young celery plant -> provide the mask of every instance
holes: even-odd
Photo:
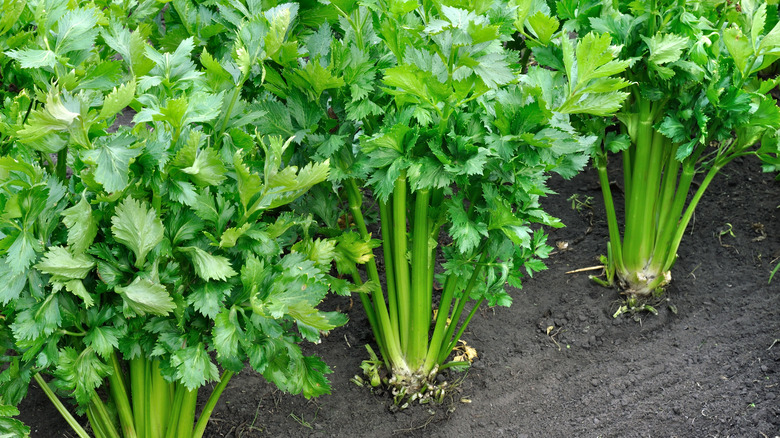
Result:
[[[532,231],[529,224],[561,225],[540,208],[539,199],[550,191],[544,186],[550,170],[571,177],[584,165],[595,138],[577,135],[553,98],[563,74],[533,67],[525,77],[517,74],[526,68],[504,45],[519,26],[525,33],[527,22],[514,7],[498,3],[465,10],[440,4],[390,1],[379,5],[337,1],[331,3],[341,17],[337,23],[344,38],[336,40],[329,24],[322,25],[303,43],[308,62],[284,64],[280,75],[288,81],[271,90],[287,102],[273,106],[287,123],[267,127],[269,135],[287,130],[300,133],[300,140],[313,146],[312,157],[331,159],[333,182],[345,192],[349,213],[345,226],[352,222],[363,243],[373,245],[370,216],[376,213],[364,199],[370,193],[377,204],[384,273],[373,258],[358,262],[366,265],[367,282],[360,297],[398,399],[440,395],[433,379],[440,370],[462,363],[447,360],[482,303],[507,306],[512,302],[504,285],[520,286],[521,267],[530,275],[542,268],[549,249],[542,230]],[[614,112],[626,96],[615,91],[626,85],[618,80],[588,94],[601,100],[579,111],[602,114]],[[319,215],[327,223],[335,222],[326,202],[312,196],[299,206]],[[359,283],[361,279],[354,259],[340,267]],[[576,56],[591,57],[598,49],[586,45]],[[444,257],[443,273],[436,275],[437,260]]]
[[[735,4],[680,3],[658,0],[636,8],[622,1],[589,10],[589,21],[577,16],[577,31],[609,34],[621,47],[621,56],[633,63],[622,78],[631,82],[630,97],[618,117],[620,130],[615,130],[602,120],[582,120],[592,126],[600,125],[601,145],[594,155],[606,206],[610,239],[608,250],[609,262],[620,286],[630,298],[647,297],[662,289],[671,279],[670,270],[676,259],[681,240],[699,202],[717,173],[736,157],[772,153],[777,147],[776,137],[780,114],[769,92],[778,81],[757,79],[756,73],[780,57],[780,27],[765,29],[767,4],[750,0]],[[625,217],[622,237],[607,171],[608,154],[622,151]],[[761,148],[753,146],[760,141]]]

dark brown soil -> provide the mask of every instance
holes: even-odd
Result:
[[[598,265],[597,256],[605,251],[607,231],[596,174],[591,170],[570,181],[552,180],[552,185],[560,194],[545,201],[550,212],[561,218],[569,227],[551,232],[550,242],[569,242],[568,249],[550,256],[549,269],[526,281],[523,289],[515,291],[512,308],[481,309],[464,338],[480,354],[469,373],[449,376],[461,382],[448,392],[444,404],[419,406],[393,413],[390,399],[349,382],[365,355],[364,344],[370,341],[369,330],[359,304],[349,309],[349,325],[334,331],[321,345],[307,346],[307,353],[321,355],[332,369],[333,394],[312,401],[283,394],[250,370],[235,377],[217,407],[207,435],[211,437],[449,437],[474,436],[539,437],[780,437],[780,340],[780,277],[768,286],[767,279],[780,253],[780,223],[778,209],[780,188],[771,175],[764,175],[754,160],[736,161],[718,176],[704,199],[684,240],[667,295],[677,314],[666,303],[658,306],[659,316],[644,314],[639,322],[625,317],[613,320],[619,294],[588,281],[589,272],[570,274],[566,271]],[[22,406],[23,420],[33,427],[32,437],[75,436],[35,387]],[[592,196],[592,207],[574,211],[567,198],[576,192],[581,200]],[[347,309],[348,299],[335,299],[327,305]],[[730,225],[734,235],[718,235]]]

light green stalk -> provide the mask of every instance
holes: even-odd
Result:
[[[379,201],[380,213],[380,223],[382,235],[382,245],[385,264],[385,272],[387,295],[387,305],[389,309],[390,320],[393,332],[397,334],[399,329],[397,296],[395,285],[395,274],[392,261],[393,255],[392,243],[393,239],[392,215],[389,206],[392,201],[391,199],[386,202]]]
[[[396,278],[396,289],[399,312],[399,330],[401,349],[404,353],[409,351],[409,334],[411,309],[410,308],[410,286],[409,265],[406,258],[408,248],[406,226],[407,222],[406,215],[406,196],[407,192],[406,171],[404,170],[395,182],[392,213],[394,227],[393,236],[393,261]]]
[[[95,418],[95,423],[92,423],[93,427],[97,425],[101,429],[105,437],[110,438],[120,438],[119,432],[115,428],[114,423],[103,402],[97,394],[98,393],[93,393],[89,408],[93,410],[93,415]]]
[[[436,363],[443,363],[448,357],[453,349],[449,347],[458,341],[453,338],[461,316],[466,304],[469,300],[471,292],[475,286],[487,257],[486,253],[483,252],[479,261],[475,267],[473,272],[466,287],[462,292],[460,297],[456,299],[455,308],[449,317],[450,321],[447,325],[445,334],[442,340],[445,344],[444,348],[440,349]],[[446,319],[445,315],[437,315],[437,319],[443,317]]]
[[[665,153],[665,146],[669,143],[659,131],[652,130],[651,154],[648,168],[648,174],[644,184],[646,188],[642,208],[641,232],[643,237],[643,244],[639,255],[645,263],[651,260],[654,251],[655,235],[657,231],[657,215],[659,207],[660,188],[665,161],[664,159]]]
[[[90,438],[87,433],[62,403],[56,395],[51,389],[48,384],[38,372],[33,377],[60,414],[77,435],[81,438]]]
[[[222,394],[231,378],[235,374],[231,371],[225,370],[221,376],[218,384],[217,384],[203,408],[192,434],[192,438],[202,438],[217,401]]]
[[[674,197],[676,190],[680,165],[680,162],[676,159],[674,146],[670,139],[665,139],[665,166],[663,172],[663,179],[661,185],[661,193],[659,199],[657,228],[655,245],[656,251],[664,251],[661,236],[663,235],[664,225],[668,223],[672,214],[674,203]]]
[[[428,211],[430,196],[429,189],[416,191],[413,230],[412,265],[411,311],[407,360],[412,369],[418,369],[424,362],[428,345],[428,338],[431,317],[430,298],[433,292],[428,288],[430,252],[428,242],[430,233],[428,225]]]
[[[198,390],[188,390],[183,384],[179,384],[183,391],[183,395],[181,403],[176,438],[192,438],[192,436],[195,420],[197,396]]]
[[[150,415],[150,398],[147,389],[148,361],[143,357],[139,355],[138,357],[131,359],[129,364],[130,374],[130,384],[132,395],[132,408],[135,419],[135,430],[143,437],[151,436],[151,423],[148,419]]]
[[[183,437],[178,437],[177,433],[179,429],[180,420],[183,421],[182,416],[182,407],[186,389],[183,384],[178,383],[174,386],[176,387],[171,411],[170,420],[166,430],[165,438],[185,438]]]
[[[609,236],[610,238],[609,245],[611,249],[612,260],[615,264],[615,268],[620,275],[625,275],[627,272],[623,260],[623,251],[619,228],[609,181],[606,164],[606,156],[598,156],[596,161],[607,217]]]
[[[672,250],[668,253],[666,260],[664,264],[664,269],[667,270],[672,266],[676,258],[676,251],[679,246],[685,231],[701,198],[714,177],[722,168],[722,164],[716,164],[708,171],[704,179],[699,187],[696,191],[678,225],[675,229],[674,236],[671,243]]]
[[[171,407],[173,400],[173,384],[166,381],[161,373],[158,360],[152,360],[149,368],[150,370],[151,387],[149,388],[150,396],[150,409],[148,419],[152,433],[151,438],[162,438],[165,432],[165,428],[169,422]]]
[[[624,263],[629,272],[638,272],[644,268],[644,264],[651,251],[648,235],[649,229],[646,219],[646,212],[642,209],[646,204],[650,189],[648,182],[652,164],[651,159],[653,154],[652,105],[648,100],[642,98],[639,102],[639,118],[636,139],[635,152],[633,160],[631,192],[627,199],[624,242]]]
[[[372,325],[372,329],[385,361],[390,363],[392,367],[403,366],[404,362],[397,330],[393,328],[381,288],[381,283],[375,259],[372,257],[367,263],[369,279],[378,287],[371,293],[370,300],[365,294],[361,294],[361,301]],[[362,198],[355,179],[346,180],[345,188],[347,192],[351,210],[361,238],[367,241],[370,237],[362,212]],[[392,261],[385,260],[386,265]]]
[[[435,322],[434,330],[430,341],[430,345],[427,354],[424,369],[428,370],[432,370],[437,363],[439,354],[445,342],[445,333],[447,326],[447,322],[455,292],[457,288],[457,278],[453,275],[449,275],[445,281]]]
[[[106,438],[106,434],[103,429],[101,424],[98,420],[96,416],[93,411],[94,411],[91,406],[87,408],[86,413],[88,421],[92,428],[93,433],[96,438]]]
[[[676,189],[667,211],[662,212],[656,244],[657,250],[651,265],[651,269],[657,272],[662,273],[669,269],[667,265],[670,255],[674,258],[678,249],[679,245],[676,246],[672,243],[677,230],[681,225],[681,217],[685,209],[689,191],[695,174],[695,162],[687,161],[682,167]]]
[[[446,360],[446,357],[453,351],[469,324],[473,317],[479,309],[479,308],[486,298],[482,295],[473,306],[471,310],[461,325],[456,334],[452,338],[446,349],[446,355],[442,361]]]
[[[128,392],[125,384],[124,377],[118,357],[114,352],[111,356],[112,374],[108,377],[111,396],[116,406],[117,412],[123,432],[123,438],[134,438],[137,436],[134,423],[133,412],[130,406],[130,402],[128,398]]]

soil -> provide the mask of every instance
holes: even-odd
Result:
[[[548,261],[549,269],[525,281],[523,289],[513,291],[514,303],[511,308],[480,309],[463,339],[480,354],[468,373],[448,375],[453,383],[442,404],[417,405],[394,413],[390,397],[350,383],[366,353],[363,345],[370,342],[370,331],[357,301],[337,297],[325,305],[347,311],[351,322],[331,333],[320,345],[306,345],[306,353],[320,355],[331,366],[332,395],[310,400],[282,393],[249,369],[233,378],[215,411],[207,437],[445,437],[480,436],[533,437],[780,437],[780,278],[767,285],[768,277],[780,254],[779,188],[772,175],[762,174],[755,159],[733,162],[714,180],[685,235],[666,300],[657,307],[659,315],[643,314],[639,319],[612,316],[619,302],[618,291],[596,285],[587,278],[599,270],[568,274],[572,270],[599,265],[598,256],[606,251],[607,230],[596,173],[592,169],[568,181],[553,179],[550,185],[561,195],[549,196],[544,206],[568,226],[550,233],[550,243],[567,242],[568,249],[555,252]],[[21,419],[32,427],[32,437],[74,436],[36,386],[21,407]],[[577,212],[567,198],[573,194],[586,203]]]

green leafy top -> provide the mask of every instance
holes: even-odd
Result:
[[[4,120],[21,120],[21,130],[7,123],[0,167],[0,302],[3,306],[0,328],[0,340],[18,353],[5,356],[11,365],[0,374],[0,391],[6,403],[17,404],[35,371],[55,375],[54,385],[72,394],[83,409],[110,370],[111,355],[120,353],[126,360],[141,355],[158,360],[164,377],[193,389],[219,378],[210,352],[214,351],[221,367],[240,372],[245,361],[283,389],[310,397],[329,392],[325,366],[319,359],[304,356],[297,344],[303,339],[318,343],[321,333],[346,323],[344,315],[316,309],[330,289],[347,294],[353,286],[327,274],[336,254],[289,250],[296,240],[300,248],[313,243],[306,235],[311,219],[280,210],[329,176],[327,160],[300,166],[290,163],[287,141],[245,131],[263,113],[264,100],[246,102],[240,91],[252,70],[287,42],[286,28],[296,9],[288,4],[236,21],[238,28],[265,29],[266,34],[238,32],[219,56],[203,50],[196,64],[194,38],[183,38],[170,50],[153,48],[115,16],[106,17],[92,7],[53,8],[46,17],[46,32],[31,45],[49,41],[52,54],[35,52],[34,46],[9,50],[15,68],[42,79],[39,90],[27,89],[2,110]],[[92,70],[111,71],[113,76],[92,77],[102,86],[87,89],[82,85]],[[118,115],[134,113],[134,124],[112,128]],[[45,19],[29,6],[22,14],[32,20]],[[109,47],[92,44],[101,37]],[[83,66],[72,76],[72,67]]]
[[[773,151],[776,147],[775,137],[780,123],[780,112],[767,92],[776,86],[774,79],[764,80],[756,74],[780,58],[780,25],[768,23],[766,2],[748,0],[740,2],[686,2],[660,1],[644,4],[626,1],[583,8],[564,25],[564,29],[574,29],[581,34],[596,35],[600,38],[611,38],[616,45],[614,51],[630,66],[619,80],[630,82],[631,97],[619,117],[630,136],[635,136],[641,102],[650,102],[653,106],[653,125],[677,146],[676,157],[680,160],[722,165],[728,160],[746,153],[753,144],[763,139],[764,146],[760,153]],[[565,44],[563,54],[548,46],[536,49],[541,63],[552,67],[567,59]],[[709,159],[714,156],[722,157],[714,161]],[[717,144],[717,150],[708,149]]]
[[[550,191],[544,185],[550,170],[570,178],[585,165],[596,138],[578,134],[569,122],[570,114],[613,114],[628,95],[621,91],[629,82],[612,77],[627,68],[628,62],[615,60],[617,52],[609,37],[591,36],[568,43],[571,51],[566,69],[561,62],[560,73],[535,67],[525,73],[519,54],[505,47],[518,26],[524,26],[519,9],[499,2],[487,2],[479,8],[452,3],[382,2],[334,2],[340,18],[317,26],[297,44],[297,51],[307,59],[279,59],[278,68],[266,70],[266,90],[277,98],[264,102],[264,110],[277,116],[257,128],[262,134],[283,136],[308,147],[296,159],[300,162],[329,159],[331,164],[330,179],[336,188],[352,179],[370,188],[380,203],[392,198],[398,178],[404,176],[413,192],[427,190],[438,193],[429,219],[452,237],[453,245],[443,248],[448,272],[460,270],[465,282],[483,251],[497,263],[481,293],[489,292],[491,303],[509,303],[503,288],[507,281],[518,286],[521,265],[531,274],[544,266],[537,260],[546,256],[543,234],[535,235],[528,224],[561,225],[542,210],[539,199]],[[326,224],[323,234],[339,234],[338,219],[342,214],[334,203],[320,200],[334,195],[324,188],[307,195],[297,208],[314,214]],[[579,79],[568,81],[565,72],[580,71]],[[544,40],[549,32],[537,26],[534,31]]]

